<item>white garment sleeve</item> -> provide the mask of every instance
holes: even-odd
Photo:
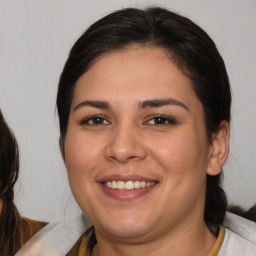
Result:
[[[225,219],[223,225],[225,229],[225,234],[223,243],[219,252],[218,256],[256,256],[256,223],[243,218],[234,214],[226,213]]]
[[[88,222],[82,222],[79,220],[75,221],[66,222],[58,223],[52,223],[47,225],[30,239],[14,256],[63,256],[67,254],[83,233],[87,229],[92,225]]]

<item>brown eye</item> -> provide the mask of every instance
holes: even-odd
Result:
[[[85,119],[81,121],[81,124],[84,125],[107,125],[111,123],[105,118],[101,116],[92,116],[90,117]]]
[[[151,125],[172,125],[177,123],[175,119],[169,117],[161,116],[156,116],[152,118],[147,122],[147,123]]]

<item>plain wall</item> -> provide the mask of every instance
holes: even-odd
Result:
[[[225,61],[232,87],[233,97],[230,154],[228,161],[224,168],[224,187],[231,202],[247,208],[256,202],[256,156],[255,152],[256,144],[256,85],[256,65],[256,0],[219,0],[215,1],[205,0],[163,0],[156,1],[114,0],[86,0],[82,1],[62,0],[57,1],[49,0],[36,1],[32,0],[0,0],[0,106],[16,136],[20,147],[21,159],[21,167],[19,180],[16,187],[16,202],[22,214],[31,218],[51,221],[79,213],[78,208],[74,202],[70,193],[65,170],[58,147],[58,118],[55,112],[55,102],[58,80],[69,51],[72,45],[81,33],[93,22],[104,15],[119,8],[128,6],[141,7],[148,5],[159,5],[178,12],[190,18],[204,28],[214,40]]]

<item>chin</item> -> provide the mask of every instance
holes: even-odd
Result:
[[[111,235],[120,239],[137,239],[135,238],[146,236],[144,235],[148,234],[148,228],[146,227],[139,227],[136,225],[129,226],[127,225],[121,225],[118,227],[113,227],[109,230],[108,231]]]
[[[121,218],[119,217],[117,218],[110,219],[106,222],[102,222],[102,227],[99,227],[100,229],[102,228],[106,231],[105,232],[112,236],[120,239],[124,238],[127,239],[131,239],[139,237],[143,237],[144,235],[148,234],[149,230],[149,226],[147,221],[145,219],[133,218]],[[95,226],[95,229],[97,229],[97,226]]]

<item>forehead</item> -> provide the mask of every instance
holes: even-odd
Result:
[[[119,89],[134,90],[136,86],[138,91],[142,87],[147,90],[155,88],[161,89],[161,86],[169,84],[174,80],[178,87],[180,82],[187,83],[191,88],[192,84],[189,78],[184,75],[174,62],[170,58],[165,50],[161,48],[148,46],[130,46],[120,50],[109,52],[104,54],[97,58],[89,70],[80,77],[76,83],[76,87],[84,86],[84,88],[89,93],[98,89],[99,89],[102,94],[102,90],[112,86],[115,90]],[[149,86],[144,86],[145,82]]]
[[[189,107],[192,112],[198,112],[203,113],[203,108],[201,103],[195,93],[190,79],[186,76],[183,73],[171,59],[163,48],[144,46],[131,46],[120,50],[107,53],[100,56],[93,64],[78,80],[75,87],[74,94],[71,106],[71,112],[74,107],[81,102],[87,100],[105,101],[119,109],[125,110],[132,106],[135,107],[141,102],[154,99],[164,99],[171,98],[180,102]]]

